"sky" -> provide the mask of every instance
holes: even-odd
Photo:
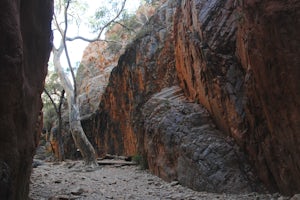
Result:
[[[73,66],[81,61],[82,55],[84,50],[88,44],[87,42],[80,40],[74,40],[76,41],[68,42],[67,44],[70,56],[71,62]],[[89,7],[87,11],[88,14],[94,13],[96,9],[106,2],[108,0],[86,0],[87,3]],[[127,0],[125,7],[129,12],[133,12],[137,9],[140,4],[140,0]],[[91,33],[89,28],[86,26],[82,24],[80,27],[79,32],[80,35],[90,39],[95,38],[95,34]],[[71,24],[68,29],[68,31],[67,35],[71,36],[75,34],[71,34],[73,33],[77,33],[79,29],[75,26],[72,27]],[[60,36],[56,33],[54,31],[54,46],[58,46],[60,40]],[[67,67],[67,63],[66,59],[62,57],[62,65]],[[50,62],[52,62],[52,55],[50,58]]]

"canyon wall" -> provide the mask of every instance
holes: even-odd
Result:
[[[241,6],[235,1],[182,1],[182,5],[177,10],[175,23],[176,65],[181,86],[190,99],[198,102],[207,108],[221,130],[235,138],[238,144],[245,149],[256,168],[259,176],[269,187],[287,193],[299,192],[300,188],[300,162],[299,158],[300,142],[298,137],[300,121],[299,105],[300,101],[299,94],[300,89],[299,78],[300,73],[299,64],[299,2],[293,1],[241,1]]]
[[[117,66],[112,71],[109,82],[96,113],[82,124],[98,149],[99,156],[107,153],[123,155],[141,154],[145,157],[152,172],[169,181],[176,180],[195,189],[219,192],[248,191],[259,191],[260,187],[255,180],[255,173],[265,184],[269,190],[292,194],[300,191],[300,151],[299,131],[300,117],[299,106],[300,102],[299,65],[299,2],[295,0],[284,1],[248,0],[239,1],[231,0],[194,1],[180,0],[169,1],[161,7],[127,48],[120,58]],[[251,186],[251,188],[244,187],[233,189],[237,183],[227,178],[237,176],[242,182]],[[241,150],[246,152],[254,171],[238,148],[231,143],[237,143]],[[169,89],[172,85],[177,85],[183,90]],[[205,108],[213,120],[198,113],[206,113]],[[193,110],[194,106],[189,104],[199,104],[203,106]],[[225,156],[224,152],[231,152],[229,158]],[[224,159],[216,161],[216,157]],[[226,172],[234,171],[233,175]],[[212,165],[217,168],[211,170]],[[243,163],[242,167],[237,163]]]
[[[246,100],[244,104],[245,108],[245,126],[247,130],[244,134],[243,141],[249,154],[250,158],[258,170],[259,176],[266,182],[272,182],[282,192],[290,194],[296,192],[300,192],[300,140],[299,136],[300,132],[300,48],[300,2],[293,0],[283,1],[277,0],[269,1],[265,0],[259,1],[255,1],[245,0],[241,8],[241,24],[238,32],[237,43],[237,52],[245,72],[244,85]]]
[[[1,79],[0,84],[0,89],[2,97],[0,100],[0,110],[1,114],[0,127],[0,199],[27,199],[29,188],[29,182],[32,160],[38,140],[42,124],[42,117],[41,112],[42,104],[40,96],[43,90],[43,84],[47,71],[47,64],[51,49],[51,39],[52,0],[5,0],[0,2],[0,75]]]
[[[173,23],[176,9],[180,2],[170,1],[159,9],[137,36],[133,43],[127,47],[125,52],[120,58],[117,66],[113,69],[105,92],[102,96],[99,108],[95,114],[81,121],[86,133],[97,148],[100,157],[107,153],[122,155],[140,155],[148,164],[150,171],[168,181],[178,180],[182,184],[201,191],[238,193],[243,192],[261,191],[263,190],[245,156],[234,143],[217,129],[206,110],[199,105],[188,101],[179,87],[170,87],[178,84],[175,66],[174,29]]]
[[[97,147],[100,156],[107,153],[122,155],[133,155],[137,154],[139,136],[141,125],[140,114],[141,106],[149,99],[151,95],[161,90],[162,88],[174,85],[177,80],[176,78],[174,56],[172,22],[171,24],[174,10],[174,6],[165,6],[154,16],[149,21],[137,36],[137,37],[127,48],[125,52],[120,58],[117,66],[112,71],[105,93],[103,94],[99,109],[96,114],[92,122],[87,123],[83,122],[83,127],[91,127],[92,133],[87,135],[92,135]]]

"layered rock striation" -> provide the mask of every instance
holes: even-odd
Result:
[[[300,192],[300,170],[299,165],[300,142],[298,138],[300,121],[299,72],[299,2],[294,0],[285,1],[247,0],[240,1],[230,0],[194,1],[180,0],[178,1],[169,1],[161,7],[127,48],[120,58],[117,66],[112,71],[109,82],[95,115],[86,124],[90,136],[98,148],[99,156],[106,153],[132,155],[138,153],[146,157],[151,171],[168,180],[177,180],[196,189],[222,192],[249,191],[246,185],[253,183],[243,181],[251,179],[247,174],[252,170],[237,171],[240,162],[248,166],[246,159],[241,160],[235,153],[236,146],[228,144],[227,140],[232,142],[231,137],[246,152],[260,179],[273,191],[277,190],[289,194]],[[183,97],[177,98],[176,102],[159,98],[161,90],[177,84],[189,102]],[[196,110],[190,102],[201,104]],[[213,120],[208,117],[204,108],[208,111]],[[233,182],[229,177],[237,177]],[[194,170],[185,170],[184,166]],[[235,188],[237,182],[242,183]],[[216,166],[211,170],[209,166]],[[251,190],[258,189],[252,186]],[[216,128],[211,124],[216,123]],[[222,159],[216,161],[216,157]]]
[[[277,188],[282,192],[289,194],[300,192],[300,141],[299,137],[300,131],[300,58],[299,54],[300,50],[300,2],[291,0],[287,1],[281,1],[277,0],[269,1],[255,1],[245,0],[241,8],[241,22],[237,37],[237,54],[245,72],[244,80],[245,96],[245,122],[243,123],[247,131],[243,134],[243,141],[251,159],[258,170],[259,175],[263,181]]]
[[[242,1],[239,6],[236,1],[182,1],[181,5],[177,10],[175,24],[176,66],[181,86],[189,98],[202,104],[208,109],[220,129],[233,137],[241,147],[245,149],[256,168],[260,178],[271,188],[280,190],[285,193],[299,192],[300,188],[299,175],[299,141],[296,136],[299,132],[299,96],[300,86],[298,78],[300,73],[299,66],[299,27],[299,11],[299,2],[291,1],[286,2],[280,1]]]
[[[1,97],[0,102],[0,114],[1,118],[0,123],[0,199],[27,199],[29,190],[29,180],[30,176],[32,159],[36,148],[42,124],[42,117],[41,112],[42,104],[40,96],[43,90],[43,85],[47,70],[47,64],[52,46],[51,24],[52,16],[53,2],[49,0],[5,0],[0,3],[0,75],[1,79],[0,84]]]
[[[173,40],[172,22],[174,6],[163,6],[156,15],[152,17],[139,34],[133,43],[128,46],[125,52],[120,58],[117,65],[112,71],[105,93],[103,94],[99,109],[93,120],[88,126],[92,128],[93,133],[98,150],[99,156],[108,153],[122,155],[135,155],[138,151],[138,140],[142,138],[141,129],[141,120],[140,118],[142,105],[155,93],[166,87],[172,86],[176,83],[177,79],[175,71]]]
[[[103,94],[108,83],[111,71],[117,64],[118,59],[120,55],[119,53],[112,54],[108,49],[108,46],[106,42],[98,41],[100,42],[94,42],[88,45],[84,52],[79,68],[77,72],[76,79],[78,87],[78,101],[80,106],[81,116],[83,117],[90,114],[95,112],[98,107],[100,101]]]
[[[144,105],[142,110],[145,130],[144,143],[145,153],[148,163],[150,171],[166,180],[171,181],[177,180],[182,184],[199,191],[215,192],[220,193],[240,193],[256,191],[262,191],[262,187],[254,175],[252,169],[245,156],[240,150],[232,138],[225,136],[215,125],[206,109],[202,106],[196,103],[188,101],[178,86],[168,88],[164,88],[161,92],[157,93]]]

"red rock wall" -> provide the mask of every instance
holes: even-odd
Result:
[[[176,78],[174,57],[173,38],[172,28],[171,24],[173,15],[173,8],[165,7],[159,11],[159,13],[152,17],[150,21],[138,35],[136,40],[131,44],[120,58],[117,66],[112,71],[109,82],[105,92],[102,97],[99,110],[92,124],[94,130],[91,135],[93,134],[100,156],[106,153],[122,155],[133,155],[137,154],[138,145],[138,141],[142,141],[142,128],[140,116],[141,112],[141,106],[149,99],[151,95],[161,90],[161,89],[175,84],[177,80]]]
[[[37,144],[37,136],[40,131],[40,124],[42,120],[39,116],[42,104],[40,96],[43,90],[43,84],[47,70],[47,63],[51,48],[51,38],[52,0],[3,0],[0,4],[0,82],[0,114],[1,118],[0,123],[0,199],[27,199],[29,188],[29,180],[31,169],[32,158]]]
[[[204,105],[214,117],[215,121],[222,130],[226,132],[236,132],[236,136],[240,136],[243,129],[241,126],[243,119],[243,97],[244,93],[243,88],[244,71],[237,59],[235,55],[235,50],[237,23],[237,14],[234,0],[227,0],[203,1],[198,0],[194,1],[182,1],[181,7],[178,7],[174,24],[175,40],[176,67],[181,86],[189,98]]]
[[[237,51],[244,69],[246,73],[245,78],[245,96],[248,98],[245,105],[246,121],[248,128],[244,138],[246,144],[246,148],[258,171],[261,178],[266,182],[272,182],[283,192],[288,194],[300,192],[300,113],[300,22],[300,2],[293,0],[284,1],[280,0],[269,1],[265,0],[257,1],[245,0],[241,9],[241,22],[237,40],[238,51]]]
[[[233,140],[225,135],[216,127],[206,109],[199,104],[187,100],[178,86],[166,88],[152,96],[143,107],[142,111],[143,115],[145,131],[144,142],[145,153],[148,163],[150,171],[155,174],[168,181],[177,181],[181,184],[196,190],[201,191],[220,193],[236,193],[259,192],[264,191],[264,188],[258,180],[244,154]]]
[[[240,147],[248,153],[250,161],[254,165],[261,180],[272,190],[279,190],[288,194],[300,192],[300,163],[299,118],[300,91],[299,76],[299,26],[299,1],[295,0],[282,1],[250,0],[213,0],[209,1],[197,0],[183,0],[179,1],[171,1],[153,17],[135,41],[127,49],[124,55],[120,59],[118,65],[112,72],[108,86],[102,98],[99,109],[89,127],[100,154],[107,153],[132,155],[136,153],[139,144],[141,153],[145,150],[143,122],[141,118],[141,109],[151,96],[163,88],[175,84],[178,76],[180,86],[191,101],[201,104],[208,110],[220,130],[233,137]],[[177,6],[175,15],[171,6]],[[152,171],[159,174],[158,168]],[[159,146],[152,151],[159,151]]]
[[[300,99],[299,94],[300,88],[299,79],[300,75],[299,64],[299,1],[268,1],[260,0],[256,1],[248,0],[240,1],[226,0],[203,1],[197,0],[193,1],[183,0],[181,6],[177,10],[174,29],[175,39],[176,66],[181,86],[189,98],[202,104],[208,109],[221,130],[234,137],[240,146],[246,150],[260,177],[270,188],[277,189],[285,193],[300,192],[300,164],[299,153],[300,149],[299,132],[300,119],[299,106]]]

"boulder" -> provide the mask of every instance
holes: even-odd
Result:
[[[150,171],[168,181],[173,181],[178,180],[179,183],[199,191],[203,191],[221,193],[243,193],[257,191],[263,191],[261,185],[253,173],[251,166],[242,152],[232,138],[226,136],[220,131],[216,127],[207,111],[203,106],[187,100],[182,91],[177,85],[173,87],[164,89],[160,92],[155,94],[143,107],[143,115],[145,131],[144,141],[145,155],[147,159]]]

